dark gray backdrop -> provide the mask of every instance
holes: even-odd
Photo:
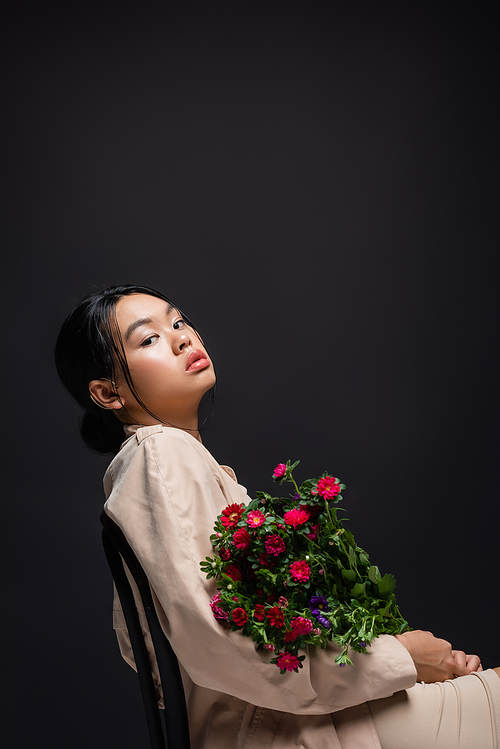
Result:
[[[381,569],[396,574],[401,608],[414,627],[428,629],[495,666],[500,664],[498,639],[497,342],[498,312],[494,252],[497,242],[497,103],[492,50],[493,20],[486,5],[474,11],[409,9],[395,3],[358,3],[347,12],[329,4],[288,2],[261,4],[184,3],[130,8],[109,3],[95,13],[83,6],[14,6],[4,39],[7,113],[3,300],[6,304],[3,402],[10,453],[5,467],[7,524],[4,593],[4,656],[13,671],[6,687],[18,713],[16,746],[132,748],[148,746],[137,682],[119,656],[111,626],[111,582],[100,545],[101,478],[108,460],[84,449],[77,433],[77,411],[56,379],[51,350],[62,319],[86,292],[117,282],[147,283],[167,293],[196,321],[216,362],[219,384],[216,419],[203,441],[219,461],[232,465],[248,490],[271,489],[270,472],[278,461],[301,458],[300,478],[329,469],[349,485],[344,499],[353,532]],[[15,604],[6,595],[16,583]]]

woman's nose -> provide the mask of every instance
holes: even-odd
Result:
[[[181,353],[185,347],[189,345],[191,341],[189,331],[183,330],[176,331],[176,334],[174,339],[173,348],[175,353]]]

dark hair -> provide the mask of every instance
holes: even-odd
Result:
[[[114,286],[88,294],[70,314],[62,325],[55,347],[55,358],[58,374],[63,384],[75,400],[85,411],[80,424],[81,435],[87,446],[100,453],[117,453],[124,438],[123,425],[111,410],[105,410],[97,406],[90,396],[88,385],[91,380],[105,378],[114,381],[118,369],[122,372],[129,388],[137,401],[151,416],[161,421],[146,405],[138,395],[131,377],[121,336],[116,319],[116,304],[122,297],[137,293],[150,295],[163,300],[175,307],[189,326],[197,332],[189,318],[168,298],[150,287],[126,284]],[[199,428],[206,426],[212,409],[215,391],[214,386],[202,400],[202,408],[209,404],[208,412]]]

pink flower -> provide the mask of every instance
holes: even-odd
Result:
[[[300,666],[300,662],[297,656],[286,652],[278,655],[277,660],[277,665],[281,670],[292,671],[297,671]]]
[[[221,598],[219,592],[210,600],[210,606],[212,610],[213,614],[216,619],[227,620],[228,618],[228,613],[223,610],[219,605]]]
[[[244,529],[239,529],[235,531],[233,538],[234,545],[239,549],[246,549],[249,545],[251,539],[249,534],[247,530],[243,528]]]
[[[318,494],[322,496],[327,500],[331,500],[340,493],[340,487],[338,483],[337,484],[337,479],[331,476],[327,476],[318,480],[317,488]]]
[[[318,628],[314,628],[312,631],[312,633],[316,636],[320,636],[321,634],[321,630]]]
[[[296,528],[301,524],[306,523],[309,519],[309,514],[302,509],[295,508],[285,513],[284,516],[285,523]]]
[[[274,606],[267,611],[267,616],[270,622],[271,626],[275,627],[280,628],[284,625],[284,616],[282,610],[278,606]]]
[[[233,621],[239,626],[243,626],[248,620],[248,616],[246,612],[243,608],[235,608],[233,611]]]
[[[282,463],[279,463],[274,470],[273,474],[273,478],[276,479],[280,478],[284,476],[286,472],[286,465]]]
[[[267,552],[272,555],[276,556],[283,552],[286,548],[283,540],[278,534],[273,534],[266,537],[265,542],[265,547]]]
[[[257,604],[255,605],[254,614],[254,618],[258,620],[259,621],[263,621],[265,618],[265,606],[262,604]]]
[[[293,632],[289,630],[288,630],[286,631],[285,632],[284,639],[286,643],[293,641],[296,639],[297,635]]]
[[[311,526],[311,530],[310,532],[305,534],[308,539],[312,541],[316,540],[317,534],[318,524],[316,524]]]
[[[285,597],[281,596],[280,596],[278,600],[278,605],[283,608],[286,608],[288,605],[288,601]]]
[[[244,504],[234,504],[230,505],[223,510],[221,514],[221,521],[223,525],[226,529],[230,527],[234,527],[238,523],[242,516],[244,511]]]
[[[297,636],[309,634],[312,631],[313,627],[312,621],[304,617],[294,617],[291,621],[291,625],[293,633]]]
[[[265,643],[264,646],[265,649],[269,651],[275,651],[275,645],[274,645],[271,643]]]
[[[224,561],[228,561],[230,558],[230,550],[226,548],[222,547],[219,551],[220,558]]]
[[[248,513],[246,520],[248,525],[251,527],[256,528],[262,525],[265,521],[265,517],[263,513],[258,510],[256,510]]]
[[[290,571],[293,578],[298,581],[303,582],[307,581],[310,576],[310,569],[308,565],[305,561],[294,561],[290,566]]]

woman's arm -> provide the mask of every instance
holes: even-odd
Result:
[[[111,476],[116,475],[105,510],[120,526],[144,568],[154,593],[161,623],[181,664],[194,682],[198,685],[232,695],[252,704],[299,714],[319,714],[331,712],[369,700],[387,696],[415,684],[416,670],[408,651],[394,637],[382,636],[374,642],[367,655],[353,653],[354,667],[341,668],[333,661],[340,651],[333,643],[326,650],[312,649],[298,673],[280,674],[277,666],[269,664],[269,653],[257,649],[254,642],[240,633],[228,631],[215,620],[208,604],[216,590],[214,580],[207,581],[198,564],[212,550],[209,538],[216,517],[228,503],[246,501],[241,488],[220,468],[203,446],[184,432],[170,428],[148,427],[126,444],[111,466]]]

